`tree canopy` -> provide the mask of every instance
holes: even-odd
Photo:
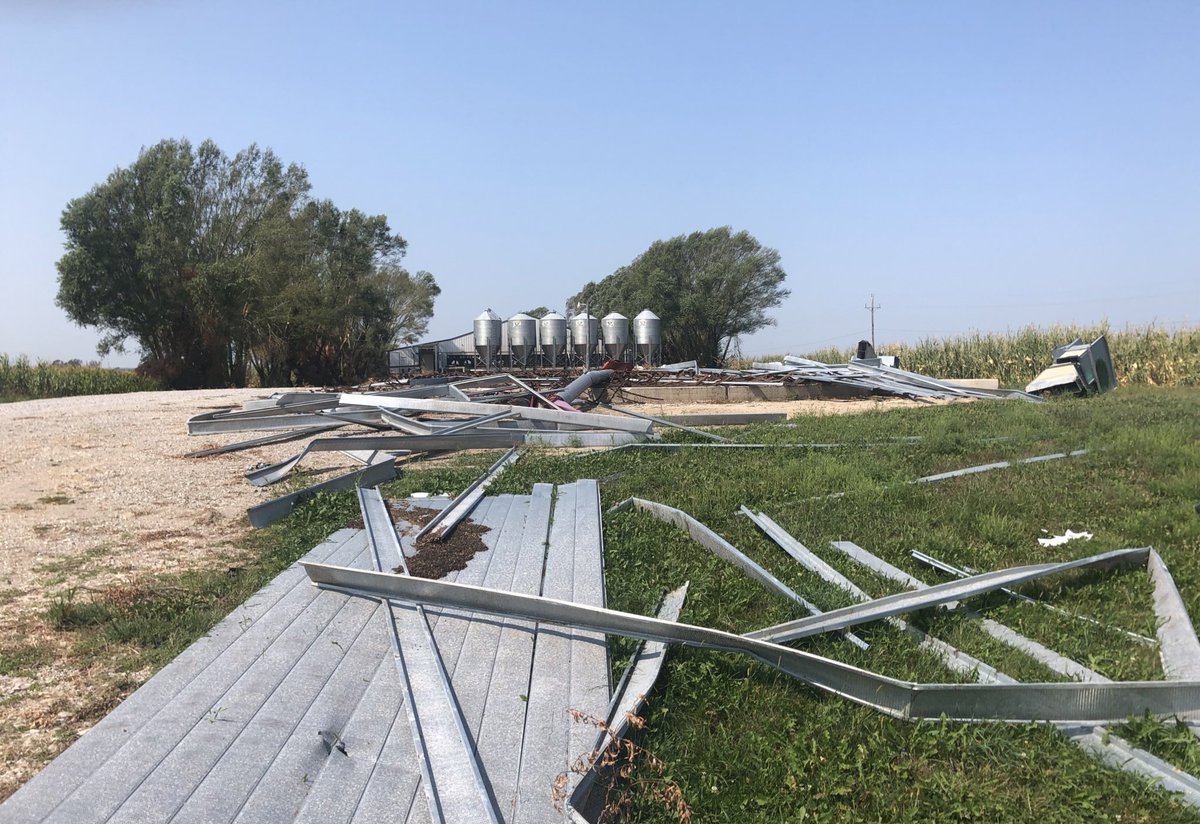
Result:
[[[703,366],[723,363],[737,337],[776,323],[767,313],[791,293],[781,285],[786,277],[777,250],[763,246],[745,230],[736,233],[728,226],[657,241],[630,263],[598,282],[590,282],[568,302],[576,312],[586,305],[592,315],[617,311],[631,318],[644,309],[652,309],[662,320],[664,357],[670,360],[698,360]]]
[[[384,366],[386,350],[397,340],[408,341],[425,332],[439,288],[429,272],[408,273],[400,264],[408,244],[390,229],[385,216],[340,210],[329,201],[310,198],[308,176],[300,165],[284,165],[272,151],[252,145],[230,158],[209,140],[194,148],[186,141],[165,140],[140,152],[134,164],[117,170],[85,195],[69,202],[62,215],[66,251],[57,264],[59,288],[56,302],[74,322],[103,331],[99,352],[120,351],[131,338],[142,352],[141,367],[175,387],[245,385],[252,368],[261,385],[346,383],[365,378]]]

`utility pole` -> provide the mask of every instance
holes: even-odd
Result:
[[[873,350],[875,347],[875,323],[874,321],[875,311],[882,308],[881,306],[876,304],[873,292],[870,297],[870,304],[863,306],[870,311],[871,321],[871,343]]]

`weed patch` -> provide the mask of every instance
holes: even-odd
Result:
[[[125,672],[159,669],[280,572],[337,529],[343,528],[359,511],[353,493],[322,494],[298,507],[290,517],[267,529],[253,532],[235,566],[199,569],[148,578],[135,583],[85,595],[75,588],[55,595],[45,613],[46,621],[57,630],[75,633],[75,654],[82,667],[100,660],[114,660]]]

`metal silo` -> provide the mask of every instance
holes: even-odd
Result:
[[[606,358],[613,360],[625,360],[625,352],[629,345],[630,333],[629,321],[627,317],[617,312],[613,312],[603,318],[601,322],[604,347]]]
[[[557,366],[565,353],[567,342],[567,318],[555,312],[549,312],[540,319],[539,324],[540,340],[542,355],[548,365]]]
[[[474,321],[473,327],[475,351],[478,358],[486,368],[491,368],[501,347],[502,331],[502,318],[489,308],[479,315]]]
[[[535,318],[523,313],[519,313],[508,319],[508,339],[509,349],[512,355],[514,364],[528,365],[537,345],[537,322]]]
[[[571,347],[574,355],[578,362],[586,364],[594,353],[599,336],[599,321],[593,315],[581,312],[570,319]]]
[[[661,358],[662,334],[661,319],[649,309],[645,309],[636,316],[633,321],[633,335],[637,360],[646,365],[657,365]]]

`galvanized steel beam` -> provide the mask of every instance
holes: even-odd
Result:
[[[603,726],[598,733],[590,754],[591,766],[578,782],[565,803],[566,812],[576,821],[591,824],[577,812],[588,805],[589,795],[597,775],[597,766],[615,739],[623,736],[630,725],[630,716],[639,714],[658,678],[665,661],[667,644],[660,641],[648,641],[640,644],[634,652],[619,684],[613,695]],[[658,620],[677,621],[685,600],[688,588],[686,584],[666,595],[656,613]]]
[[[474,742],[463,716],[423,607],[399,608],[387,603],[393,648],[405,693],[405,705],[419,759],[431,817],[436,822],[487,821],[500,824],[502,818],[477,755]],[[360,489],[358,496],[366,530],[372,547],[377,573],[398,563],[407,571],[403,553],[385,502],[377,490]]]
[[[979,465],[917,478],[909,483],[924,483],[935,482],[952,478],[981,473],[1013,466],[1014,462],[1008,461],[1002,461],[988,464]],[[1088,454],[1088,450],[1075,450],[1068,453],[1056,453],[1026,458],[1015,462],[1017,464],[1029,464],[1080,456]]]
[[[213,455],[245,450],[258,447],[297,440],[335,430],[348,424],[339,422],[310,428],[264,436],[219,447],[214,447],[187,453],[183,457],[188,458],[205,457]]]
[[[1110,680],[1087,667],[1005,626],[961,605],[951,602],[941,605],[945,609],[958,608],[968,617],[979,621],[980,628],[993,638],[1033,658],[1052,671],[1069,678],[1092,682],[1106,682]],[[835,541],[830,545],[880,575],[916,591],[929,590],[928,585],[851,542]]]
[[[524,618],[600,632],[742,654],[824,690],[898,718],[1020,722],[1039,721],[1075,724],[1120,723],[1131,716],[1200,718],[1200,682],[1126,682],[1107,684],[1054,683],[1002,684],[919,684],[895,679],[795,649],[718,630],[544,598],[458,584],[377,573],[302,561],[305,571],[317,586],[370,598],[392,598],[413,603],[471,610],[504,617]]]
[[[749,518],[796,561],[829,583],[847,592],[859,602],[869,601],[871,596],[798,541],[762,512],[756,513],[742,505],[740,511]],[[891,617],[888,622],[914,639],[920,647],[934,654],[952,671],[973,675],[982,683],[1002,682],[1015,683],[1015,681],[984,662],[950,644],[930,636],[918,628],[897,617]]]
[[[718,442],[728,442],[729,439],[719,435],[702,431],[669,419],[642,414],[628,409],[608,404],[600,404],[605,408],[633,417],[671,428],[683,431]]]
[[[1093,618],[1075,613],[1006,588],[1001,588],[999,591],[1012,599],[1039,606],[1060,615],[1094,625],[1121,634],[1142,645],[1155,646],[1155,640],[1137,633],[1103,622]],[[940,571],[948,573],[960,578],[965,578],[976,573],[968,568],[960,568],[915,550],[909,554],[916,560]],[[836,547],[849,554],[853,550],[834,543]],[[913,577],[897,570],[901,574],[916,581]],[[846,544],[849,548],[854,548],[854,544]]]
[[[685,530],[691,538],[721,558],[740,568],[751,578],[768,590],[798,604],[814,616],[822,616],[822,611],[709,528],[683,511],[667,505],[639,498],[633,497],[627,500],[629,505],[650,513],[660,520]],[[869,645],[855,634],[843,633],[848,641],[862,649],[867,649]],[[609,511],[621,511],[615,507]],[[623,502],[616,507],[623,507]]]
[[[416,541],[429,534],[432,540],[439,541],[445,539],[463,518],[467,516],[483,496],[486,488],[495,478],[520,457],[520,453],[513,447],[453,500],[421,529],[412,540]]]
[[[876,599],[866,603],[828,612],[823,615],[789,622],[748,633],[749,637],[777,642],[789,641],[859,625],[891,616],[932,607],[1071,570],[1105,568],[1145,563],[1150,548],[1118,550],[1067,562],[1031,565],[1000,570],[938,585],[919,592],[907,592]]]
[[[188,435],[218,434],[245,431],[266,431],[330,425],[330,416],[312,413],[290,415],[231,417],[227,419],[215,419],[209,414],[196,416],[188,420]],[[377,410],[347,410],[339,414],[339,420],[349,423],[374,424],[380,422],[380,416]]]
[[[395,460],[390,458],[360,470],[351,472],[249,508],[247,512],[251,525],[256,528],[265,527],[291,513],[295,506],[313,497],[319,493],[373,486],[393,479],[396,475]]]

